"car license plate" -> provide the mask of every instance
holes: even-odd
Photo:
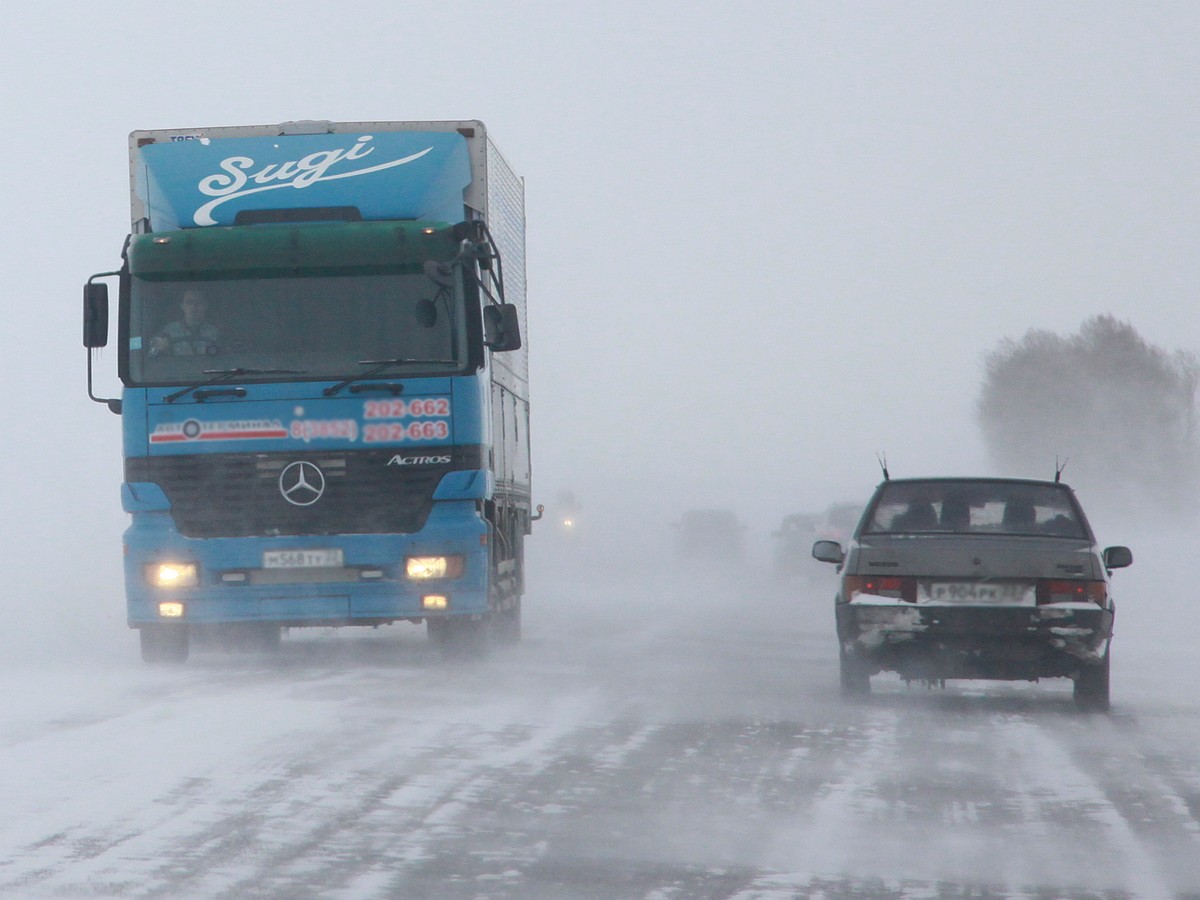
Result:
[[[1032,606],[1036,605],[1035,589],[1032,584],[1008,582],[995,583],[983,582],[919,582],[917,596],[918,603],[978,605],[1005,605]]]
[[[343,549],[338,548],[333,549],[315,549],[266,551],[263,555],[263,568],[271,569],[341,567],[344,563]]]

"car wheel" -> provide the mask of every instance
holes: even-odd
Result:
[[[842,697],[861,697],[870,694],[870,674],[864,663],[855,655],[842,649],[839,654],[840,672],[840,686]]]
[[[183,625],[158,625],[146,625],[139,628],[140,649],[143,661],[149,664],[179,664],[188,660],[189,646],[187,627]]]
[[[1083,667],[1074,680],[1074,699],[1078,708],[1090,711],[1107,711],[1110,705],[1110,651],[1106,651],[1103,661],[1097,665]]]

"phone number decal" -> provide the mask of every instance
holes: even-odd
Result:
[[[396,419],[410,417],[449,417],[451,413],[450,401],[445,398],[415,398],[408,400],[395,399],[391,400],[369,401],[364,402],[364,419]]]
[[[306,420],[296,419],[291,422],[290,429],[290,434],[293,439],[302,440],[307,443],[319,439],[341,439],[351,442],[357,441],[359,427],[358,422],[352,419],[342,420]]]
[[[393,443],[407,441],[445,439],[449,437],[449,424],[443,421],[423,421],[405,424],[401,423],[385,423],[365,424],[363,432],[363,443]]]

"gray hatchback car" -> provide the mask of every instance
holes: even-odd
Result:
[[[1109,706],[1110,647],[1115,607],[1109,588],[1110,571],[1133,563],[1129,548],[1115,545],[1099,552],[1090,527],[1072,490],[1061,482],[991,478],[888,479],[878,486],[846,548],[833,541],[816,541],[813,557],[838,565],[843,578],[835,606],[842,692],[849,695],[868,694],[873,673],[895,671],[905,680],[941,684],[948,679],[1036,680],[1048,677],[1073,678],[1075,702],[1082,708],[1102,710]]]

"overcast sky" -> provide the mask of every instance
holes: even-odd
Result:
[[[38,4],[7,15],[1,108],[6,131],[3,232],[9,284],[3,358],[8,481],[5,547],[36,595],[52,598],[62,570],[32,561],[31,545],[72,561],[77,576],[109,585],[113,615],[120,617],[120,420],[85,398],[79,296],[89,274],[116,267],[128,224],[127,135],[132,129],[273,123],[289,120],[482,119],[526,184],[535,494],[544,503],[566,487],[594,510],[625,502],[647,520],[673,521],[686,506],[727,506],[768,530],[782,514],[865,497],[878,478],[875,451],[887,451],[894,476],[988,471],[973,413],[987,350],[1034,327],[1069,332],[1094,313],[1113,313],[1165,348],[1200,349],[1196,311],[1200,8],[1190,3],[508,3],[292,2]],[[110,352],[98,361],[107,376],[116,362]]]

